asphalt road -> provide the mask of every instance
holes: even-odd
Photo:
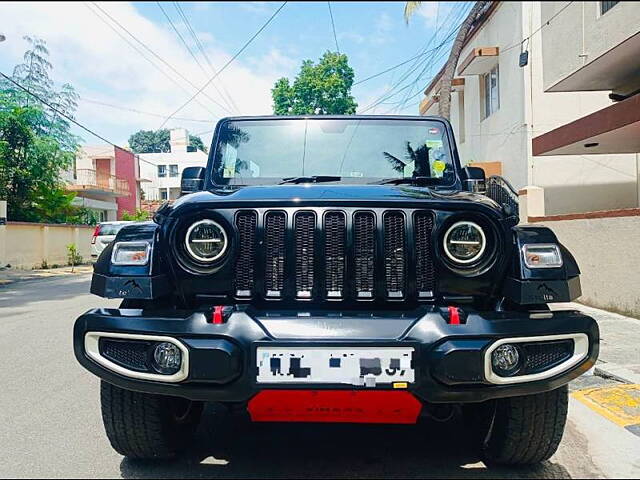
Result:
[[[158,477],[285,477],[294,478],[321,477],[402,477],[501,478],[639,477],[640,473],[640,439],[572,398],[570,408],[570,420],[559,452],[549,461],[536,468],[488,468],[479,459],[459,421],[442,424],[429,422],[416,426],[308,425],[251,424],[237,417],[208,408],[191,453],[172,463],[153,463],[125,460],[112,450],[103,432],[98,399],[98,380],[79,366],[73,357],[71,337],[73,321],[80,313],[94,306],[114,306],[118,303],[88,295],[89,276],[67,277],[24,282],[0,288],[0,366],[0,389],[0,477],[54,477],[73,478],[114,477],[135,478]],[[573,389],[604,382],[596,377],[585,377],[572,385]]]

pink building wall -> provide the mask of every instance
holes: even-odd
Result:
[[[134,153],[115,147],[115,173],[116,177],[127,181],[129,185],[129,196],[125,197],[117,197],[116,202],[118,207],[117,216],[120,220],[124,211],[135,213],[136,209],[140,207],[139,200],[138,184],[137,179],[139,177],[138,164],[138,159]]]

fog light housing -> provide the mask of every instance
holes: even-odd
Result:
[[[511,376],[517,373],[521,365],[521,355],[517,346],[510,344],[504,344],[496,348],[492,353],[492,366],[495,373],[500,376]]]
[[[177,373],[179,371],[182,364],[182,352],[175,344],[168,342],[160,342],[153,349],[153,357],[152,366],[158,373],[170,375]]]

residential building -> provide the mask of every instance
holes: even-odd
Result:
[[[493,2],[467,36],[453,82],[451,119],[463,164],[472,163],[484,167],[488,174],[502,174],[523,194],[539,198],[529,215],[541,216],[635,207],[639,206],[637,164],[637,149],[611,149],[604,154],[589,148],[564,152],[557,148],[536,151],[534,139],[551,130],[612,106],[608,91],[617,88],[623,93],[634,87],[622,81],[618,86],[601,81],[609,75],[608,64],[600,63],[595,68],[602,79],[587,88],[568,88],[585,74],[571,77],[574,72],[584,72],[583,66],[595,62],[611,42],[621,44],[640,26],[640,2],[625,2],[612,6],[615,2]],[[442,70],[426,88],[419,112],[423,115],[437,114]],[[626,71],[638,70],[638,43],[626,44],[620,56],[628,61]],[[533,203],[524,201],[523,209]]]
[[[117,147],[101,145],[102,146],[83,146],[76,157],[74,167],[65,176],[68,190],[77,194],[74,200],[75,205],[87,208],[95,213],[99,221],[110,221],[121,219],[124,212],[134,213],[140,206],[141,182],[138,156],[129,151]]]
[[[552,155],[582,155],[597,154],[601,157],[621,153],[634,153],[637,160],[640,149],[640,2],[603,1],[599,2],[582,2],[567,6],[567,16],[562,25],[553,23],[541,32],[544,57],[543,87],[546,92],[573,92],[608,91],[613,101],[587,115],[574,118],[534,137],[533,142],[533,153],[544,157]],[[551,18],[566,2],[545,2],[542,6],[542,19]],[[632,199],[639,191],[626,186],[624,194],[630,198],[629,205],[634,207]]]
[[[199,150],[193,150],[188,147],[188,132],[184,129],[172,129],[170,133],[170,152],[164,153],[148,153],[140,154],[142,175],[150,181],[143,186],[145,200],[155,201],[176,200],[180,195],[180,181],[183,169],[190,166],[207,166],[207,154]]]

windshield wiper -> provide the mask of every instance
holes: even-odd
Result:
[[[285,178],[277,184],[285,184],[292,183],[296,184],[305,183],[316,183],[327,182],[340,181],[342,177],[338,176],[322,175],[312,175],[314,176],[309,176],[289,177]]]
[[[416,177],[408,177],[386,178],[372,183],[382,185],[386,184],[409,184],[416,183],[422,185],[436,185],[440,183],[441,178],[435,177],[420,176]]]

